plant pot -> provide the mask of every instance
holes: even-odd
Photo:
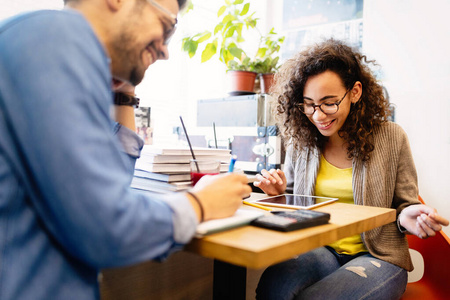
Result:
[[[227,72],[228,84],[228,92],[248,92],[253,93],[254,86],[257,73],[248,71],[229,71]]]
[[[267,74],[261,74],[260,78],[261,86],[261,93],[269,93],[271,87],[273,83],[274,78],[274,74],[273,73],[269,73]]]

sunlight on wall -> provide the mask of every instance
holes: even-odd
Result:
[[[226,66],[218,60],[217,55],[203,65],[200,61],[200,52],[192,59],[185,53],[181,51],[181,41],[183,37],[206,30],[213,30],[217,20],[217,11],[224,1],[193,0],[194,10],[180,17],[177,31],[173,37],[169,46],[170,60],[157,62],[148,69],[144,81],[137,87],[136,92],[141,99],[142,106],[150,106],[152,110],[152,121],[154,129],[154,143],[177,143],[177,137],[173,135],[173,128],[181,126],[179,117],[181,114],[190,134],[202,134],[202,128],[196,128],[196,116],[197,100],[226,97]],[[251,5],[251,10],[258,11],[256,15],[261,17],[257,26],[264,31],[268,31],[264,16],[268,10],[264,1],[253,1]]]

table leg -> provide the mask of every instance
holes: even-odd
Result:
[[[246,296],[246,278],[247,269],[244,267],[237,266],[217,260],[214,260],[214,266],[213,289],[213,299],[216,300],[227,300],[231,299],[236,300],[245,300]]]

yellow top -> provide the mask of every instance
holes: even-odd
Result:
[[[329,163],[322,154],[320,161],[320,166],[316,181],[315,192],[315,196],[333,197],[337,197],[341,203],[354,204],[352,184],[352,168],[340,169]],[[344,254],[353,255],[367,250],[363,243],[360,234],[352,236],[337,241],[329,245],[331,247],[335,249],[337,253]]]

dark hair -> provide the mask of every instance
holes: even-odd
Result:
[[[285,62],[275,76],[275,82],[271,91],[276,100],[275,106],[275,112],[283,138],[287,144],[292,144],[294,149],[307,148],[314,148],[323,149],[327,140],[299,109],[297,104],[303,102],[303,92],[305,84],[309,77],[320,74],[328,70],[336,73],[341,79],[346,89],[350,89],[356,81],[360,81],[362,85],[362,94],[360,100],[351,106],[349,115],[339,133],[342,138],[348,143],[348,158],[358,157],[366,162],[370,157],[370,153],[374,148],[372,140],[372,134],[375,128],[387,120],[390,113],[389,104],[384,96],[382,87],[377,81],[368,64],[376,64],[373,60],[369,61],[365,55],[360,54],[358,50],[352,48],[340,41],[333,39],[329,39],[320,43],[310,46]]]

